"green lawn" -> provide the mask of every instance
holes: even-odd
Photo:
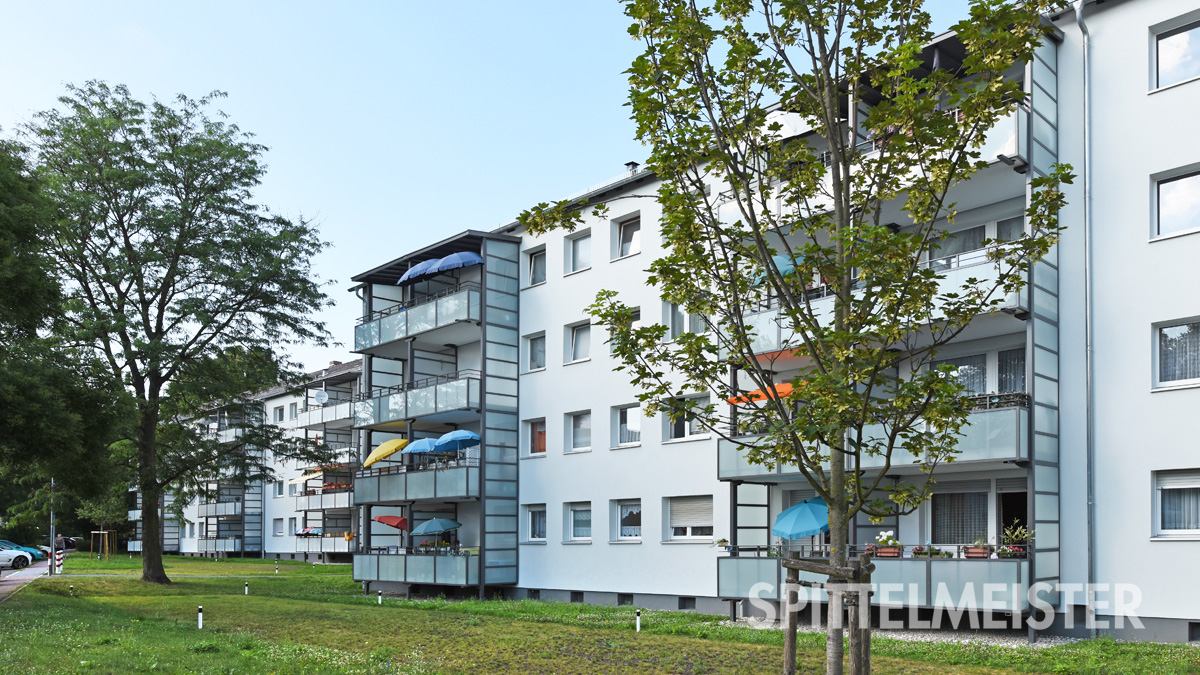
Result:
[[[720,626],[721,617],[672,612],[643,612],[643,633],[633,632],[633,609],[530,601],[508,602],[408,601],[390,598],[380,608],[346,575],[312,574],[311,565],[282,564],[279,578],[268,560],[269,573],[257,579],[180,577],[176,583],[161,587],[119,577],[40,579],[0,607],[0,662],[11,672],[319,673],[325,675],[344,673],[776,673],[781,661],[782,633]],[[1200,649],[1181,645],[1132,645],[1103,640],[1041,650],[914,643],[877,639],[874,644],[874,672],[914,674],[1051,673],[1200,673]],[[823,660],[823,637],[801,634],[801,672],[820,673]],[[209,561],[199,574],[225,571],[230,563]],[[205,629],[196,629],[196,605],[205,607]],[[245,567],[265,567],[261,562],[244,561]],[[251,596],[242,595],[244,582],[249,581]],[[76,597],[69,596],[67,585],[75,585]]]
[[[272,559],[240,558],[217,559],[177,556],[164,556],[164,566],[168,575],[274,575],[276,562]],[[83,553],[72,553],[64,560],[64,574],[107,574],[140,576],[142,568],[141,556],[135,554],[131,557],[125,554],[111,556],[109,560],[97,560],[94,555]],[[279,575],[347,575],[351,573],[349,564],[318,565],[299,561],[279,561]]]

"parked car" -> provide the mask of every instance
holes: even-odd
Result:
[[[26,552],[31,556],[32,560],[40,560],[45,558],[48,556],[38,549],[29,547],[22,546],[8,540],[0,540],[0,546],[1,546]]]
[[[11,548],[0,548],[0,567],[10,567],[14,569],[21,569],[27,567],[32,561],[32,556],[24,551]]]

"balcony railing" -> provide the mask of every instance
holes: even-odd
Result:
[[[970,400],[973,410],[961,431],[954,462],[1021,460],[1029,458],[1027,437],[1029,420],[1028,395],[1023,392],[972,396]],[[723,438],[718,440],[718,478],[724,480],[774,476],[799,475],[799,470],[794,466],[777,466],[772,470],[761,464],[752,464],[747,460],[745,449],[737,442]],[[914,463],[915,458],[900,446],[892,450],[892,469]],[[864,469],[880,468],[885,464],[882,456],[862,457],[860,467]],[[864,430],[864,438],[883,438],[883,428],[877,425],[868,425]],[[754,443],[758,436],[747,436],[736,439],[742,443]]]
[[[366,395],[360,397],[355,404],[355,427],[365,427],[453,411],[475,409],[480,408],[480,370],[461,370],[456,372],[424,379],[398,386],[374,389]]]
[[[197,538],[197,550],[201,552],[238,552],[242,551],[242,537],[236,536],[232,537],[206,536]]]
[[[432,295],[425,296],[411,303],[398,305],[363,316],[355,329],[355,351],[364,351],[374,347],[463,321],[479,321],[481,316],[481,288],[478,283],[468,282]]]
[[[981,559],[912,557],[898,558],[873,558],[876,568],[871,578],[875,592],[871,598],[872,605],[936,607],[997,611],[1023,611],[1028,609],[1028,588],[1030,584],[1030,561],[1022,558]],[[778,602],[786,574],[780,563],[782,557],[749,555],[739,550],[738,555],[718,558],[718,596],[724,598],[762,598]],[[801,572],[801,581],[825,582],[824,576]],[[823,592],[819,592],[817,599],[824,601]]]
[[[127,542],[127,550],[130,552],[141,552],[143,549],[143,544],[142,540],[134,540],[132,539]]]
[[[352,508],[352,486],[343,489],[333,490],[323,490],[319,493],[301,495],[296,498],[296,511],[318,511],[334,509],[347,509]]]
[[[206,517],[241,516],[243,511],[243,504],[240,497],[235,498],[224,498],[216,502],[201,502],[198,506],[198,517]]]
[[[295,537],[295,552],[352,553],[355,546],[353,539],[347,540],[344,533],[329,533],[319,537]]]
[[[325,424],[335,423],[339,421],[349,421],[353,415],[353,403],[349,398],[341,401],[331,402],[323,406],[311,406],[297,414],[296,424],[301,427],[315,427]]]
[[[382,469],[371,469],[360,471],[356,476],[354,488],[354,503],[358,504],[429,499],[466,498],[479,496],[479,475],[478,460],[465,460],[438,467],[429,467],[424,470],[412,470],[403,466],[393,466]]]
[[[433,584],[466,586],[478,584],[480,557],[476,555],[396,554],[360,554],[353,557],[353,577],[355,581],[386,581],[416,584]]]

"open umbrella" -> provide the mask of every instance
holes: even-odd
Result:
[[[462,449],[479,445],[481,440],[479,435],[467,430],[456,430],[442,435],[435,443],[436,451],[443,452],[456,452]]]
[[[400,530],[408,530],[408,520],[403,517],[391,515],[373,516],[373,520]]]
[[[398,285],[413,281],[421,277],[434,273],[437,265],[440,259],[433,259],[418,263],[409,268],[400,278],[396,283]]]
[[[785,539],[797,539],[814,536],[829,531],[828,512],[828,507],[822,498],[816,497],[790,507],[779,514],[772,529],[773,534]]]
[[[408,444],[408,439],[394,439],[385,442],[373,450],[363,464],[365,469],[405,448]]]
[[[419,525],[411,531],[411,535],[425,535],[438,534],[458,529],[462,524],[454,520],[442,518],[434,518]]]
[[[436,447],[436,443],[435,439],[429,438],[422,438],[414,441],[408,444],[403,451],[403,454],[433,453],[440,452]]]
[[[449,255],[439,260],[432,270],[440,273],[453,269],[481,264],[484,262],[481,256],[475,253],[469,252],[457,252]]]

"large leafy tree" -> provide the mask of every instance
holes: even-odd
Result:
[[[167,389],[189,370],[233,347],[276,354],[298,340],[325,344],[329,334],[311,313],[330,302],[311,273],[310,258],[325,246],[311,223],[282,217],[253,202],[252,192],[265,173],[264,147],[211,108],[219,92],[196,100],[180,95],[170,102],[136,100],[126,88],[95,81],[69,87],[58,108],[40,113],[26,130],[33,157],[57,210],[50,246],[56,270],[63,281],[66,320],[71,338],[95,352],[113,376],[121,379],[136,401],[135,456],[137,487],[144,501],[143,580],[167,583],[162,564],[157,503],[170,478],[161,474],[166,448],[159,438]],[[205,454],[197,451],[188,460],[193,467],[205,466]]]
[[[795,466],[829,506],[832,565],[847,566],[848,524],[860,513],[876,518],[912,512],[927,497],[934,467],[952,460],[971,405],[949,367],[931,367],[934,356],[978,315],[996,310],[1026,283],[1029,269],[1058,241],[1059,183],[1070,180],[1068,166],[1033,180],[1023,235],[1008,241],[984,241],[987,262],[978,275],[959,283],[926,261],[937,258],[956,212],[953,189],[988,164],[980,151],[988,131],[1023,103],[1022,87],[1012,70],[1029,61],[1044,36],[1040,14],[1053,3],[972,1],[969,18],[953,28],[966,53],[960,64],[926,58],[933,36],[921,0],[625,0],[631,35],[647,47],[630,68],[630,102],[639,138],[650,147],[649,167],[661,181],[657,194],[666,254],[650,264],[650,282],[682,312],[700,316],[709,330],[667,338],[667,325],[633,323],[632,312],[613,292],[602,292],[590,312],[612,331],[611,345],[652,409],[693,418],[740,445],[753,463]],[[576,225],[605,213],[605,204],[565,201],[538,205],[520,219],[534,233]],[[827,671],[842,672],[843,633],[838,621],[829,622]],[[707,390],[740,403],[699,406],[685,395]],[[923,470],[895,485],[888,478],[900,463]],[[766,355],[755,344],[778,324],[778,344]],[[775,323],[763,325],[750,319],[764,304],[776,311]],[[840,615],[841,594],[831,587],[830,613]]]

